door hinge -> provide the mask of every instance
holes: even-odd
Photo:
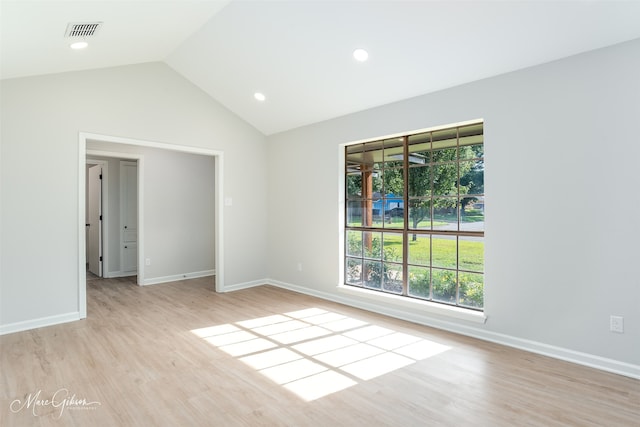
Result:
[[[102,174],[100,174],[99,177],[100,180],[104,179],[103,178]]]
[[[99,218],[100,221],[102,221],[102,215],[100,215]]]
[[[103,257],[101,255],[99,258],[99,261],[103,261]]]

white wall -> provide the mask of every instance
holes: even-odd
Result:
[[[210,149],[224,152],[223,195],[233,198],[233,206],[224,207],[224,264],[226,285],[256,281],[266,276],[266,216],[256,213],[256,206],[266,206],[266,148],[265,137],[161,62],[114,68],[7,80],[1,81],[1,209],[2,258],[0,264],[0,332],[71,319],[79,312],[78,292],[79,220],[78,216],[79,160],[79,131]]]
[[[269,274],[274,283],[362,306],[371,302],[342,293],[337,289],[339,273],[339,145],[348,142],[480,118],[485,119],[486,178],[486,323],[482,325],[439,316],[389,302],[382,308],[402,317],[501,342],[640,376],[640,275],[637,261],[640,232],[637,171],[640,154],[637,127],[640,110],[640,40],[327,121],[269,137]],[[625,316],[625,334],[609,333],[610,314]],[[303,272],[297,271],[297,262],[303,262]]]
[[[151,265],[144,267],[144,281],[153,281],[167,277],[214,270],[214,157],[138,146],[92,141],[87,141],[87,150],[110,151],[118,153],[132,153],[144,156],[144,222],[145,226],[144,243],[145,257],[151,259]],[[120,159],[108,158],[109,200],[106,221],[109,221],[109,249],[107,271],[110,275],[121,275],[120,256]]]

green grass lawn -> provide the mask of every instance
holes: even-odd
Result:
[[[484,241],[477,238],[458,236],[416,234],[413,241],[413,234],[408,234],[408,255],[409,273],[407,278],[408,294],[412,296],[477,308],[483,308],[484,270]],[[365,282],[364,287],[382,287],[388,292],[400,292],[403,286],[397,284],[404,280],[393,275],[394,271],[401,275],[403,270],[399,267],[403,260],[403,236],[400,232],[386,231],[371,231],[371,247],[363,248],[363,232],[354,230],[347,233],[347,250],[349,255],[355,258],[348,258],[356,278],[362,273],[363,264],[368,272],[366,277],[360,276]],[[364,264],[357,259],[364,255]],[[384,240],[382,248],[380,242]]]
[[[421,235],[417,235],[415,242],[409,234],[409,263],[412,264],[429,266],[430,256],[432,256],[431,262],[433,267],[456,268],[456,259],[458,255],[459,269],[482,272],[484,268],[484,242],[467,240],[461,237],[456,248],[456,239],[447,239],[436,236],[432,236],[431,246],[429,236]],[[384,239],[384,250],[391,249],[394,254],[402,254],[402,236],[391,235],[387,233]]]

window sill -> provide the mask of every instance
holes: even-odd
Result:
[[[414,309],[446,317],[454,318],[476,323],[485,324],[487,317],[483,312],[471,310],[453,306],[394,295],[372,290],[345,285],[338,285],[338,291],[346,294],[379,302],[390,303],[398,307]]]

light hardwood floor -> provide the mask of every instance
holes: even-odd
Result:
[[[213,279],[206,278],[138,288],[128,279],[88,280],[88,319],[0,337],[0,426],[456,426],[640,426],[640,381],[513,349],[416,325],[268,286],[224,294],[213,293]]]

